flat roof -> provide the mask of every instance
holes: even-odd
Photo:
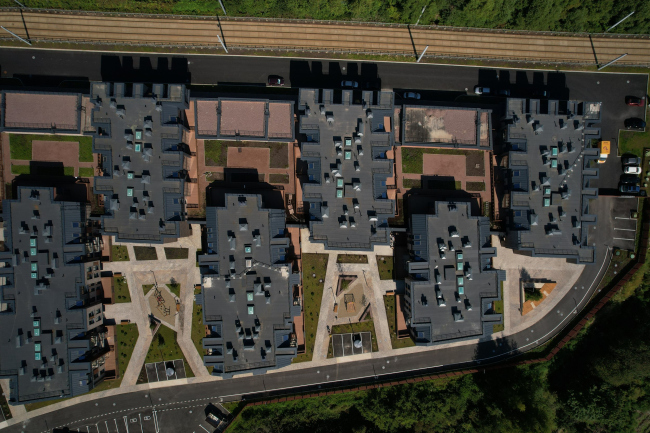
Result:
[[[353,91],[342,91],[342,103],[334,103],[334,90],[300,89],[300,108],[306,112],[300,118],[300,131],[305,137],[301,144],[301,158],[305,174],[301,179],[303,190],[303,199],[308,205],[312,240],[323,241],[328,248],[370,249],[373,243],[388,243],[388,219],[395,215],[395,200],[389,198],[388,187],[394,187],[393,160],[387,158],[393,144],[393,134],[391,126],[393,110],[392,103],[380,109],[373,99],[373,92],[362,92],[363,105],[352,103]],[[393,101],[391,92],[380,92],[377,99]]]
[[[212,365],[218,374],[230,374],[249,370],[274,368],[278,366],[277,356],[284,356],[284,363],[297,353],[291,315],[292,309],[291,268],[286,261],[289,239],[285,223],[285,211],[281,209],[268,209],[263,207],[261,194],[225,194],[224,207],[207,207],[206,212],[206,239],[207,253],[199,258],[203,278],[204,320],[212,332],[204,346],[214,351],[203,359],[206,365]]]
[[[491,267],[491,258],[496,256],[496,249],[491,247],[489,218],[483,217],[470,216],[471,208],[468,202],[436,201],[432,208],[435,214],[416,214],[411,216],[410,234],[414,238],[410,246],[411,260],[408,264],[409,278],[406,287],[406,299],[410,304],[410,312],[406,310],[417,342],[429,344],[460,338],[476,337],[491,332],[491,325],[499,322],[500,316],[489,314],[488,302],[499,299],[498,274]],[[490,326],[483,326],[487,317]]]
[[[162,242],[163,237],[178,237],[178,223],[184,219],[184,186],[187,176],[184,160],[190,157],[188,146],[183,143],[183,126],[178,122],[187,106],[184,85],[169,85],[169,93],[181,94],[178,98],[163,99],[163,85],[153,85],[153,96],[143,97],[143,85],[133,84],[132,96],[125,96],[125,85],[121,83],[93,83],[91,89],[91,100],[99,102],[93,111],[93,126],[103,128],[104,133],[95,133],[93,137],[93,152],[102,154],[105,158],[102,176],[95,177],[94,191],[105,195],[105,214],[102,218],[102,228],[106,234],[115,235],[119,241]],[[176,86],[181,89],[172,92]]]
[[[4,92],[4,127],[15,129],[38,129],[74,131],[79,131],[81,94],[59,93],[17,92]]]
[[[490,150],[492,146],[490,119],[491,110],[471,108],[461,108],[426,106],[413,106],[405,105],[402,110],[403,128],[402,132],[403,138],[402,144],[417,145],[435,144],[463,148],[473,148],[485,150]]]
[[[516,248],[530,251],[536,255],[575,258],[582,262],[593,262],[594,250],[589,234],[589,228],[596,223],[596,215],[590,215],[589,200],[597,198],[597,189],[589,187],[589,181],[598,177],[598,168],[589,168],[589,163],[598,158],[598,149],[589,147],[590,140],[600,138],[599,116],[594,117],[594,113],[599,113],[596,103],[584,103],[573,101],[548,101],[509,99],[507,105],[510,121],[507,138],[510,148],[508,164],[510,176],[509,188],[511,192],[510,236],[515,237]],[[591,107],[587,112],[584,107]]]
[[[84,375],[87,383],[80,392],[89,391],[88,375],[90,371],[88,362],[73,362],[86,352],[88,345],[82,338],[73,343],[69,338],[87,330],[86,308],[71,308],[81,302],[80,289],[86,281],[85,264],[78,258],[86,255],[85,245],[78,242],[84,238],[87,204],[54,201],[54,189],[46,187],[18,187],[16,199],[3,201],[3,213],[6,250],[0,254],[0,258],[7,266],[1,269],[0,300],[3,300],[0,316],[0,327],[3,331],[3,338],[0,342],[0,371],[6,372],[16,384],[17,399],[18,403],[75,395],[79,387],[73,373]],[[91,304],[102,300],[92,298]]]

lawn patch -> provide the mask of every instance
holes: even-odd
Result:
[[[225,167],[227,164],[227,146],[223,144],[221,140],[206,140],[204,143],[204,151],[205,165],[210,166]]]
[[[11,159],[16,160],[32,160],[32,135],[26,134],[9,134],[10,146],[10,155]]]
[[[289,180],[289,175],[285,174],[276,174],[273,173],[269,174],[269,183],[284,184],[289,184],[290,178]]]
[[[176,297],[180,298],[180,289],[181,287],[179,283],[173,282],[165,285],[169,288],[169,289]]]
[[[128,261],[130,260],[127,247],[126,246],[118,245],[112,245],[111,250],[112,261]]]
[[[645,132],[625,131],[621,131],[619,137],[619,154],[623,155],[626,154],[632,154],[639,157],[643,157],[644,148],[650,147],[650,128],[646,128]]]
[[[92,140],[80,140],[79,147],[79,162],[93,162]],[[87,137],[82,137],[85,138]]]
[[[79,170],[79,177],[94,177],[94,169],[90,167],[80,167]]]
[[[377,256],[376,258],[378,269],[379,275],[381,280],[393,280],[394,276],[393,271],[394,261],[392,256]]]
[[[64,176],[75,176],[74,167],[64,167]]]
[[[503,314],[504,309],[503,300],[503,282],[502,280],[500,289],[501,293],[501,300],[495,301],[493,303],[493,309],[495,314]]]
[[[162,325],[159,328],[156,334],[153,338],[152,342],[145,359],[145,363],[160,362],[169,361],[179,359],[183,359],[187,377],[195,377],[180,347],[177,342],[177,333],[166,326]]]
[[[143,287],[144,295],[146,296],[149,291],[154,287],[154,284],[146,284],[141,287]]]
[[[135,246],[134,249],[135,257],[137,261],[155,260],[159,259],[157,257],[156,249],[153,247],[145,247]]]
[[[17,165],[11,164],[11,173],[15,175],[29,175],[31,171],[29,165]]]
[[[485,183],[483,182],[468,182],[470,181],[466,182],[466,190],[469,191],[485,191]]]
[[[402,169],[403,173],[423,174],[423,154],[430,154],[459,155],[466,155],[466,176],[485,176],[484,155],[483,151],[453,149],[429,148],[402,147]]]
[[[338,255],[337,256],[337,263],[368,263],[368,260],[367,255],[357,254],[340,254]]]
[[[131,302],[130,294],[128,284],[126,278],[122,276],[114,276],[114,288],[113,286],[114,293],[115,303],[126,303]]]
[[[493,333],[495,333],[500,332],[504,330],[504,324],[494,324],[493,327]]]
[[[418,189],[422,187],[422,184],[421,179],[416,179],[404,178],[403,180],[403,184],[404,188],[409,189],[417,188]]]
[[[119,376],[116,380],[105,380],[95,387],[89,393],[104,391],[111,389],[119,388],[133,353],[139,334],[136,324],[127,324],[123,325],[117,325],[115,330],[116,350],[116,356],[118,356]]]
[[[177,248],[165,247],[164,250],[165,251],[166,259],[170,260],[183,259],[187,259],[188,257],[188,248]]]
[[[305,343],[305,353],[294,358],[293,362],[311,361],[313,356],[314,344],[323,294],[324,284],[327,268],[328,258],[328,254],[302,254],[304,293]],[[323,279],[323,283],[319,282]]]
[[[391,340],[391,345],[393,349],[395,349],[407,347],[411,347],[415,345],[414,341],[410,337],[398,339],[397,337],[396,314],[396,296],[392,295],[384,295],[383,297],[390,334]]]
[[[332,326],[331,330],[331,334],[343,334],[350,333],[371,332],[372,349],[372,353],[378,351],[378,347],[375,333],[375,329],[373,320],[367,320],[362,322],[353,323],[337,325]],[[330,341],[327,358],[333,358],[332,347],[331,343]]]
[[[198,303],[193,303],[192,325],[191,332],[191,337],[196,349],[198,354],[202,357],[206,354],[204,348],[203,350],[202,341],[205,336],[205,328],[203,318],[202,305],[196,304]],[[194,294],[197,295],[201,293],[201,288],[199,287],[194,289]],[[206,367],[211,374],[213,367]]]

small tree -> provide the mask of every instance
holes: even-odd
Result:
[[[162,334],[160,333],[158,333],[157,336],[158,340],[158,344],[159,348],[164,348],[166,344],[165,340]]]

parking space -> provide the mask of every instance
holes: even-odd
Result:
[[[108,417],[94,422],[81,422],[69,427],[69,432],[102,433],[130,433],[134,432],[143,433],[160,433],[161,431],[158,419],[158,413],[151,409],[149,410],[130,413],[125,415]]]
[[[334,334],[331,336],[332,352],[334,357],[339,357],[356,355],[366,353],[370,353],[372,350],[371,332],[363,332],[359,333]]]
[[[620,197],[618,198],[613,198],[612,209],[613,235],[613,247],[631,251],[634,251],[637,226],[637,219],[633,217],[633,212],[638,211],[638,199],[631,197]]]
[[[180,379],[186,378],[186,373],[183,359],[177,359],[177,360],[144,364],[149,383],[161,381]]]

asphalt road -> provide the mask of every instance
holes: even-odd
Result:
[[[515,97],[530,91],[533,85],[546,88],[552,98],[603,101],[603,137],[614,134],[624,117],[637,114],[638,109],[625,106],[623,99],[626,94],[644,94],[647,75],[508,71],[466,67],[381,63],[367,63],[211,56],[162,57],[148,56],[148,60],[97,53],[0,49],[0,66],[3,78],[20,78],[27,86],[39,81],[55,87],[63,80],[115,80],[157,82],[185,82],[193,85],[224,83],[264,83],[268,74],[282,74],[291,86],[339,87],[343,75],[378,88],[415,89],[421,92],[423,100],[452,103],[476,84],[505,87],[507,81]],[[404,372],[410,374],[431,372],[452,367],[468,367],[510,358],[518,352],[528,350],[548,340],[571,320],[574,311],[580,311],[591,296],[609,261],[608,247],[612,245],[613,229],[611,222],[615,206],[611,198],[601,197],[592,206],[600,221],[592,236],[597,247],[595,264],[587,267],[571,291],[558,304],[554,311],[530,328],[501,340],[380,359],[357,361],[317,368],[229,379],[221,381],[156,389],[111,397],[80,404],[29,420],[27,424],[11,426],[7,432],[37,432],[67,425],[81,431],[123,431],[124,421],[148,416],[152,419],[143,421],[142,431],[150,431],[147,422],[154,422],[153,412],[175,414],[159,425],[160,432],[203,431],[198,425],[201,417],[197,414],[208,402],[261,393],[268,396],[328,386],[333,383],[341,386],[371,380],[376,376],[397,377]]]

